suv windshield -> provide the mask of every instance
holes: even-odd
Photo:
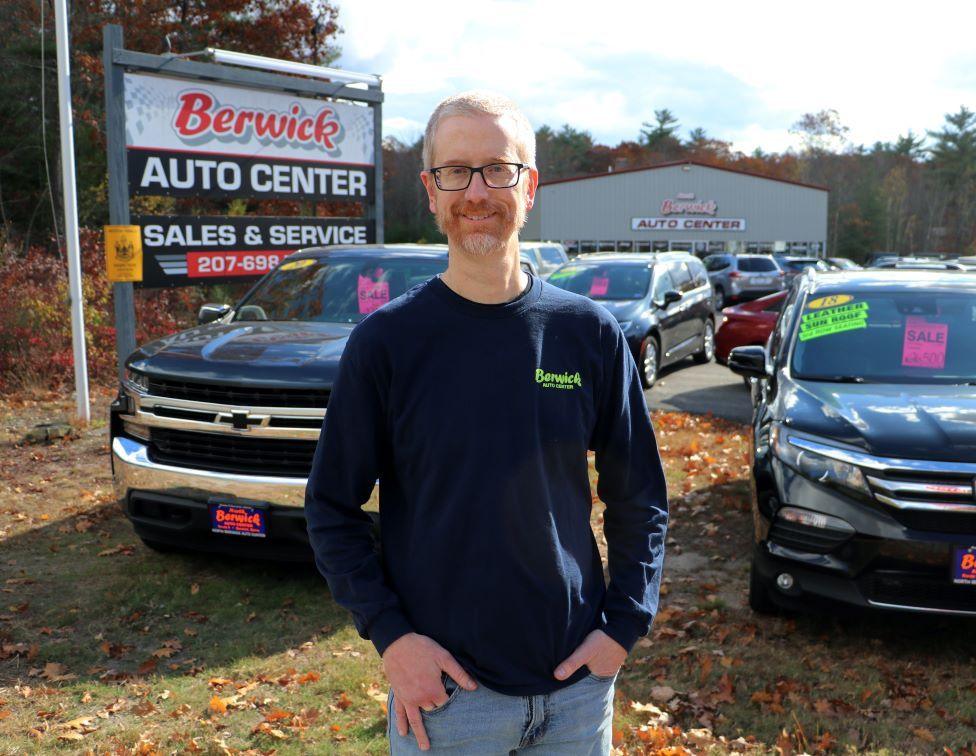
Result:
[[[650,283],[651,267],[627,263],[617,264],[603,263],[589,265],[577,264],[567,265],[557,270],[547,279],[550,284],[569,291],[583,295],[595,300],[631,300],[643,298],[646,294]]]
[[[307,258],[284,261],[242,302],[235,313],[234,320],[305,321],[355,323],[380,306],[401,295],[413,286],[430,278],[446,269],[446,259],[375,258],[364,256],[353,260],[331,260],[327,258]]]
[[[816,296],[806,301],[800,319],[792,357],[792,367],[795,378],[826,381],[837,380],[901,383],[968,383],[976,380],[976,312],[973,294],[969,292],[939,292],[905,289],[894,291],[866,291]]]

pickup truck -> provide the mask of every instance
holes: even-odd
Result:
[[[141,346],[126,359],[125,376],[110,411],[111,458],[115,492],[137,535],[156,550],[191,549],[288,560],[310,560],[303,506],[306,483],[342,350],[356,323],[382,305],[447,268],[447,248],[442,246],[381,245],[316,248],[297,251],[257,282],[237,305],[204,305],[199,314],[200,325]]]

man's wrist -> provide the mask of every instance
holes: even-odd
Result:
[[[647,634],[642,628],[636,628],[631,622],[609,619],[601,625],[599,629],[624,649],[629,654],[639,638]]]
[[[378,615],[370,624],[368,628],[368,636],[381,657],[390,645],[404,635],[412,633],[413,629],[406,617],[397,609],[387,609]]]

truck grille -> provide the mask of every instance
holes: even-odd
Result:
[[[267,438],[248,438],[236,435],[205,433],[154,428],[150,437],[149,456],[152,461],[175,466],[248,475],[267,475],[287,477],[308,477],[317,441]]]
[[[150,377],[148,391],[153,396],[237,406],[258,407],[326,408],[330,392],[326,389],[258,388],[222,385],[154,378]]]

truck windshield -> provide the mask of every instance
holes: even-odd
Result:
[[[566,265],[556,271],[547,279],[550,284],[569,291],[583,295],[595,300],[631,300],[643,298],[648,290],[652,270],[647,266],[628,263],[616,264],[603,263],[594,265],[576,264]]]
[[[327,258],[307,258],[283,261],[238,307],[233,320],[304,321],[354,323],[419,283],[427,280],[446,269],[446,260],[423,258],[373,258],[365,256],[352,260],[331,260]]]
[[[845,380],[888,383],[955,384],[976,382],[976,304],[976,297],[970,292],[942,292],[913,288],[894,291],[869,290],[808,297],[800,314],[792,359],[793,374],[796,378],[822,381]]]

